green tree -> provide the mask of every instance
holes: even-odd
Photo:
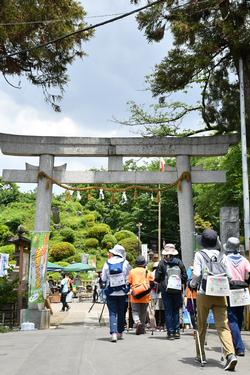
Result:
[[[0,207],[3,206],[5,206],[12,202],[17,201],[21,195],[21,194],[17,185],[13,183],[7,183],[3,182],[1,176],[0,179]]]
[[[138,14],[137,18],[139,29],[143,30],[149,42],[158,42],[162,40],[169,29],[173,39],[172,48],[161,62],[157,64],[153,73],[147,80],[154,96],[159,98],[160,109],[174,109],[171,103],[166,103],[166,97],[179,91],[184,92],[193,88],[197,89],[197,83],[200,87],[201,100],[193,106],[201,113],[203,121],[201,129],[183,133],[190,134],[205,131],[210,131],[222,134],[234,130],[239,130],[239,58],[242,58],[244,67],[245,91],[247,118],[247,130],[248,148],[250,144],[250,26],[249,21],[250,1],[232,1],[226,0],[218,2],[213,0],[198,0],[192,1],[166,0]],[[150,116],[144,116],[144,124],[155,124],[159,135],[176,134],[176,120],[193,110],[188,104],[179,104],[179,111],[175,114],[166,114],[150,120]],[[131,3],[138,4],[141,0],[130,0]],[[173,124],[174,129],[169,130],[168,124]],[[135,108],[138,112],[140,109],[137,105]],[[143,117],[139,115],[139,120],[142,121]]]
[[[46,100],[51,103],[55,110],[60,110],[58,103],[62,97],[63,92],[63,88],[69,79],[67,72],[67,66],[73,62],[76,57],[83,57],[85,53],[82,48],[82,43],[88,40],[93,35],[93,31],[82,32],[53,43],[46,45],[49,41],[55,40],[84,28],[87,25],[82,21],[86,13],[77,0],[70,0],[1,0],[0,15],[1,22],[0,29],[0,70],[7,81],[7,77],[19,76],[24,76],[33,84],[42,87]],[[56,96],[48,92],[56,87],[60,90]],[[36,48],[40,45],[44,45],[43,47]]]
[[[194,185],[193,189],[194,191],[194,196],[195,212],[205,220],[207,220],[219,231],[219,217],[220,207],[225,206],[237,206],[240,210],[240,217],[243,218],[242,179],[241,156],[241,149],[239,145],[236,146],[232,147],[227,155],[223,157],[206,158],[202,158],[203,167],[206,169],[222,169],[226,171],[227,180],[226,184],[208,184]],[[242,229],[243,220],[241,220],[241,231]]]

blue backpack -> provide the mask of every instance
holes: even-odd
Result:
[[[125,276],[123,272],[123,267],[124,261],[117,263],[111,263],[107,262],[109,269],[109,283],[106,288],[105,291],[105,295],[109,295],[115,291],[119,291],[121,290],[125,291],[126,283]]]

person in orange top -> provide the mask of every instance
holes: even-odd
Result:
[[[147,314],[147,310],[149,302],[151,298],[150,293],[138,299],[132,296],[131,294],[130,299],[132,311],[132,315],[134,322],[136,325],[136,335],[145,334],[145,325]],[[128,277],[128,282],[130,285],[132,290],[134,286],[142,283],[146,281],[153,287],[153,276],[151,272],[146,269],[146,261],[144,257],[140,255],[136,260],[136,267],[130,270]]]

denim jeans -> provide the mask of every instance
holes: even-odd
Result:
[[[178,333],[180,330],[180,323],[179,310],[181,306],[182,302],[182,297],[180,293],[172,293],[162,292],[162,299],[164,304],[165,312],[165,320],[167,332],[169,334]]]
[[[245,346],[242,340],[242,339],[240,331],[242,326],[244,306],[239,306],[235,307],[228,307],[228,317],[229,325],[231,332],[233,340],[234,347],[237,353],[238,352],[245,352]]]
[[[110,295],[108,296],[107,297],[107,304],[109,312],[109,314],[110,334],[115,333],[121,333],[124,331],[125,323],[125,317],[124,319],[125,314],[126,300],[127,296],[126,295],[118,296],[114,296]]]

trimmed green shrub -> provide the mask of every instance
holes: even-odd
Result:
[[[73,243],[75,239],[75,233],[73,229],[69,228],[66,227],[66,228],[61,229],[59,233],[62,238],[62,241],[65,242]]]
[[[7,220],[5,224],[7,225],[11,232],[15,233],[19,225],[23,223],[25,218],[24,217],[24,216],[19,215],[21,216],[16,216]]]
[[[133,264],[134,264],[136,257],[138,254],[138,240],[135,235],[135,238],[127,238],[120,241],[119,240],[119,244],[123,246],[125,248],[127,256],[127,260]]]
[[[75,262],[76,263],[80,263],[81,261],[81,254],[78,253],[74,255],[67,258],[66,261],[71,264],[71,263]]]
[[[96,224],[90,228],[88,229],[87,233],[87,237],[97,238],[97,239],[101,241],[106,234],[111,234],[111,229],[109,225],[102,223],[98,224]]]
[[[103,238],[102,242],[101,243],[103,248],[110,249],[116,244],[117,244],[117,240],[115,236],[111,234],[106,234]]]
[[[17,292],[18,278],[17,278],[13,281],[10,280],[6,277],[1,277],[0,280],[0,306],[3,305],[10,303],[16,302],[17,300]]]
[[[12,255],[15,251],[15,246],[12,244],[8,244],[10,245],[1,246],[0,249],[0,253],[6,253],[10,255]]]
[[[84,242],[84,246],[87,248],[97,248],[99,244],[99,242],[97,238],[87,238],[89,239],[85,239]]]
[[[118,242],[119,242],[124,239],[128,238],[132,238],[137,239],[136,235],[132,232],[128,230],[122,230],[120,231],[115,233],[114,235]]]
[[[0,226],[0,243],[1,245],[5,245],[7,241],[12,235],[11,231],[10,231],[8,226],[3,224],[1,225]]]
[[[91,213],[90,213],[83,215],[80,221],[82,223],[87,224],[89,222],[95,222],[95,221],[97,217],[97,213],[94,211]]]
[[[76,249],[75,248],[71,243],[67,242],[61,242],[53,244],[49,252],[50,256],[56,261],[60,261],[61,260],[69,257],[75,254],[76,253]]]

